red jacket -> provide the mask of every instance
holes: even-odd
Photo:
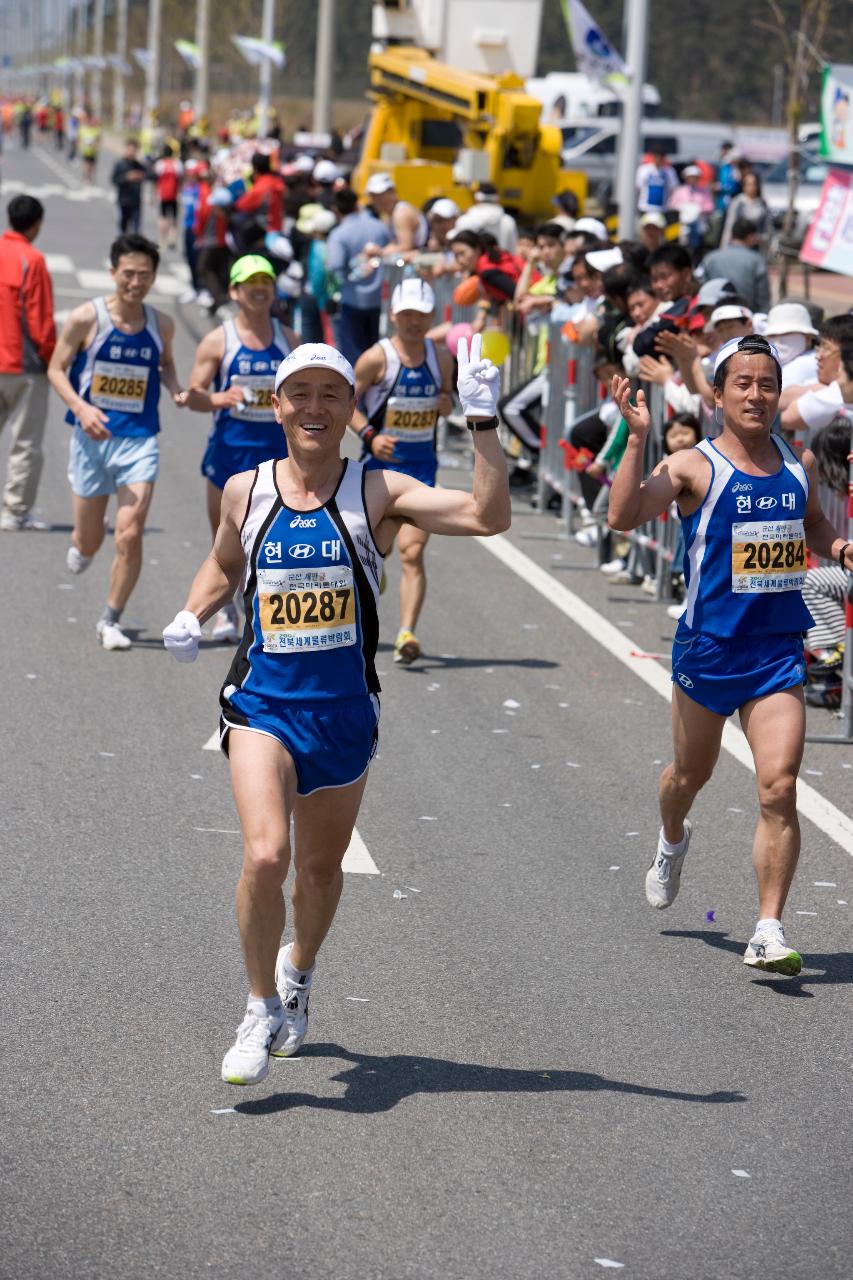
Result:
[[[266,218],[266,231],[280,232],[282,228],[284,193],[283,179],[277,174],[270,173],[258,175],[249,189],[237,201],[236,208],[240,213],[259,212]]]
[[[52,285],[44,257],[22,234],[10,229],[0,236],[0,373],[11,374],[45,372],[56,342]]]

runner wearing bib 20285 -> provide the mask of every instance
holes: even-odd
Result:
[[[394,337],[381,340],[362,355],[356,365],[356,392],[364,407],[355,413],[352,425],[362,439],[362,458],[368,469],[394,469],[433,487],[437,475],[436,428],[439,415],[451,412],[452,359],[447,349],[439,348],[426,336],[434,321],[435,299],[429,283],[412,276],[396,286],[391,299],[391,317],[395,330]],[[395,645],[394,660],[407,665],[418,657],[421,649],[415,633],[426,590],[425,551],[428,535],[419,529],[403,525],[398,540],[402,572],[400,590],[400,627]]]
[[[269,261],[258,255],[244,255],[230,269],[230,297],[238,308],[237,315],[210,333],[200,342],[190,377],[189,407],[199,412],[212,413],[214,421],[201,467],[207,481],[207,509],[213,537],[219,522],[222,490],[230,476],[255,468],[268,459],[285,456],[287,445],[272,408],[275,374],[282,360],[298,345],[299,338],[270,315],[275,296],[275,272]],[[230,604],[215,618],[213,639],[237,643],[240,633],[235,605]]]
[[[332,347],[308,343],[291,352],[278,369],[273,404],[288,441],[287,456],[231,478],[226,485],[214,548],[192,584],[185,607],[164,631],[165,646],[182,662],[195,660],[202,624],[228,600],[242,580],[246,610],[246,630],[221,694],[223,740],[244,838],[244,861],[237,893],[237,913],[250,990],[245,1016],[221,1066],[224,1081],[250,1085],[267,1077],[271,1057],[295,1055],[306,1036],[308,1003],[316,956],[334,918],[342,888],[341,861],[350,842],[377,737],[379,688],[374,662],[378,636],[377,607],[382,560],[403,522],[430,533],[489,535],[509,527],[510,508],[506,469],[496,432],[497,368],[480,358],[480,336],[476,336],[469,361],[464,340],[459,347],[459,396],[475,441],[472,493],[429,487],[401,473],[342,460],[339,449],[355,408],[355,372]],[[282,947],[285,913],[282,889],[290,863],[291,817],[295,839],[294,938]]]
[[[140,235],[128,234],[116,238],[109,251],[116,293],[73,310],[55,348],[48,372],[50,382],[69,409],[65,420],[73,427],[68,474],[74,497],[74,528],[65,563],[72,573],[84,572],[104,540],[104,517],[110,495],[118,495],[115,528],[116,552],[111,570],[106,609],[95,630],[102,647],[111,650],[129,649],[132,643],[120,625],[120,617],[141,571],[143,531],[159,467],[159,403],[161,382],[169,389],[175,404],[182,407],[186,396],[178,384],[172,356],[173,320],[143,302],[155,279],[159,258],[157,247]]]
[[[813,623],[802,598],[807,550],[853,569],[853,546],[840,539],[821,509],[814,473],[814,456],[805,450],[801,460],[772,429],[781,393],[782,371],[777,351],[763,336],[751,335],[726,342],[714,356],[714,394],[721,435],[665,458],[647,479],[642,478],[643,453],[650,422],[642,390],[632,406],[628,380],[614,378],[612,391],[630,431],[628,445],[611,489],[609,519],[613,529],[628,530],[656,517],[677,501],[685,542],[686,609],[672,646],[674,762],[665,769],[660,779],[661,828],[657,851],[645,879],[646,898],[654,908],[668,908],[676,897],[692,830],[687,818],[695,796],[713,773],[727,717],[737,711],[754,759],[760,811],[753,847],[760,916],[744,955],[744,964],[789,976],[800,972],[801,957],[785,939],[782,914],[799,857],[800,836],[796,807],[796,784],[805,742],[803,631]]]

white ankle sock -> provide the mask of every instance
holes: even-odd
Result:
[[[314,971],[316,966],[312,966],[309,970],[298,970],[291,964],[289,960],[285,960],[283,966],[286,976],[290,981],[299,986],[310,987]]]
[[[281,998],[278,995],[267,998],[256,996],[250,993],[247,1003],[247,1011],[252,1013],[259,1017],[270,1016],[274,1017],[280,1015],[282,1010]]]
[[[674,856],[683,853],[687,842],[687,833],[685,828],[680,842],[672,844],[666,839],[663,828],[661,828],[660,835],[660,847],[662,852],[667,856]]]
[[[758,933],[765,929],[784,934],[783,926],[780,920],[776,918],[761,918],[757,923],[755,932]]]

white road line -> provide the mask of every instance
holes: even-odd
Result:
[[[44,255],[49,273],[73,274],[76,271],[72,258],[66,254],[52,253],[47,253]]]
[[[672,687],[670,674],[654,661],[640,661],[630,655],[636,652],[635,642],[626,636],[576,594],[560,583],[502,535],[476,539],[480,545],[553,605],[663,698],[671,701]],[[801,779],[798,784],[798,811],[853,857],[853,820]],[[730,721],[724,727],[722,747],[754,774],[754,763],[745,737]]]
[[[342,865],[343,872],[351,874],[357,874],[376,875],[380,874],[378,869],[358,831],[354,828],[350,844],[345,854]]]
[[[76,271],[79,283],[83,288],[96,293],[108,293],[113,291],[115,283],[109,271],[93,269],[80,268]]]
[[[202,749],[208,751],[219,751],[220,747],[220,738],[219,729],[217,728],[211,735],[209,739],[203,745]]]

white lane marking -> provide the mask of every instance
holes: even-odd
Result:
[[[376,875],[380,874],[378,869],[357,829],[354,829],[350,843],[343,859],[342,870],[346,873],[355,874]]]
[[[202,749],[208,751],[219,751],[220,747],[220,735],[218,727],[211,735],[209,739],[203,745]]]
[[[75,272],[75,267],[72,258],[66,254],[54,253],[47,253],[44,255],[49,273],[58,273],[69,274]]]
[[[83,288],[96,293],[110,292],[114,287],[115,282],[110,272],[94,269],[80,268],[76,271],[79,283]]]
[[[637,677],[668,701],[672,699],[670,674],[655,662],[638,664],[630,655],[636,650],[632,641],[576,594],[560,583],[502,535],[478,537],[476,541],[598,643]],[[853,820],[800,778],[798,785],[798,811],[853,857]],[[755,772],[753,759],[747,742],[740,730],[727,721],[724,728],[722,746],[751,772]]]

